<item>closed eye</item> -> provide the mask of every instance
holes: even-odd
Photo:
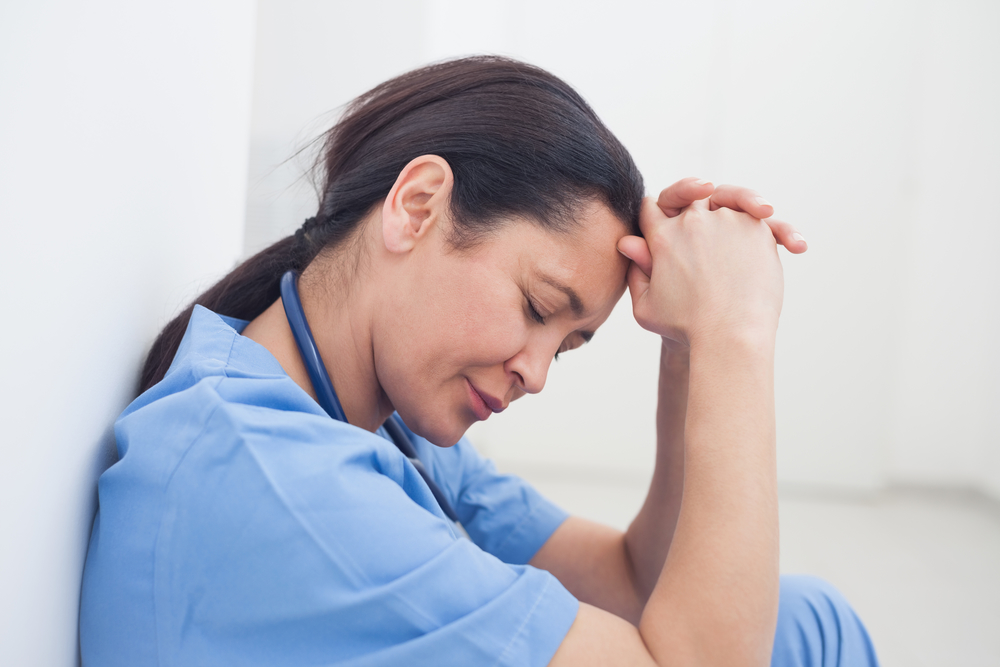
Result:
[[[557,362],[560,356],[559,355],[577,348],[581,345],[567,344],[564,340],[563,346],[554,354],[554,358]],[[590,342],[594,336],[594,332],[590,331],[579,331],[577,333],[583,341],[581,344],[585,344]]]
[[[543,325],[545,324],[545,319],[539,312],[531,300],[527,298],[527,304],[529,312],[530,317],[536,322]]]

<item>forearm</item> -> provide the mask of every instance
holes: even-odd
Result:
[[[660,665],[684,656],[693,664],[766,665],[777,614],[778,576],[778,543],[773,388],[773,334],[732,340],[702,341],[692,347],[685,439],[684,482],[681,508],[664,568],[646,606],[639,627],[647,646]]]
[[[571,591],[585,603],[552,665],[743,665],[760,667],[768,663],[777,613],[777,517],[774,447],[773,338],[769,341],[696,347],[692,350],[684,436],[684,481],[679,514],[668,496],[659,515],[654,500],[666,487],[655,480],[646,505],[627,536],[580,520],[569,520],[543,548]],[[638,631],[597,609],[605,609],[634,622],[639,612],[637,573],[628,552],[636,552],[645,539],[647,555],[661,549],[667,554],[654,589],[639,618]],[[667,447],[657,458],[666,481],[676,458],[666,455]],[[662,400],[657,417],[666,417],[678,403]],[[663,539],[673,527],[673,539]],[[647,521],[649,530],[638,527]]]
[[[681,351],[664,344],[661,350],[657,415],[657,454],[653,477],[644,505],[625,533],[576,517],[571,518],[557,531],[532,561],[534,565],[550,570],[579,599],[611,612],[637,625],[645,605],[662,571],[679,512],[683,484],[684,430],[690,357],[686,350]]]
[[[690,360],[687,350],[680,351],[664,343],[661,348],[657,410],[656,417],[657,449],[653,478],[643,506],[625,534],[626,550],[634,576],[636,592],[642,606],[647,601],[661,573],[674,533],[680,509],[684,478],[684,435],[687,406]]]
[[[691,346],[682,451],[677,447],[678,397],[660,402],[657,469],[647,503],[627,534],[619,538],[633,604],[640,607],[640,590],[648,590],[658,562],[664,563],[636,627],[584,603],[551,665],[727,665],[763,667],[769,660],[777,616],[778,592],[778,541],[773,385],[774,338],[783,295],[782,273],[771,228],[761,220],[696,201],[673,219],[666,204],[645,200],[640,215],[641,236],[626,236],[618,242],[618,250],[631,259],[627,281],[637,323],[679,346]]]

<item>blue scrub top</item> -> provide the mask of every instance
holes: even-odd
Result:
[[[135,400],[114,425],[120,460],[99,478],[99,506],[84,572],[80,627],[84,666],[319,665],[547,665],[575,618],[579,602],[550,574],[525,564],[567,516],[519,478],[501,474],[464,439],[452,448],[439,448],[413,435],[421,460],[452,503],[473,541],[458,537],[414,467],[382,433],[375,434],[331,419],[283,370],[267,349],[238,334],[246,324],[196,306],[177,356],[164,380]]]

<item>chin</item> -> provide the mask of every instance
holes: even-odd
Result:
[[[437,446],[447,448],[455,445],[465,433],[469,425],[464,423],[454,418],[422,419],[418,417],[411,418],[399,412],[405,424],[416,434]]]

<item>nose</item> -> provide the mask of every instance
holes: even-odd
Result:
[[[515,385],[526,393],[532,394],[539,393],[545,385],[548,370],[557,348],[550,351],[543,350],[540,345],[533,346],[527,346],[505,362],[505,370],[514,376]]]

